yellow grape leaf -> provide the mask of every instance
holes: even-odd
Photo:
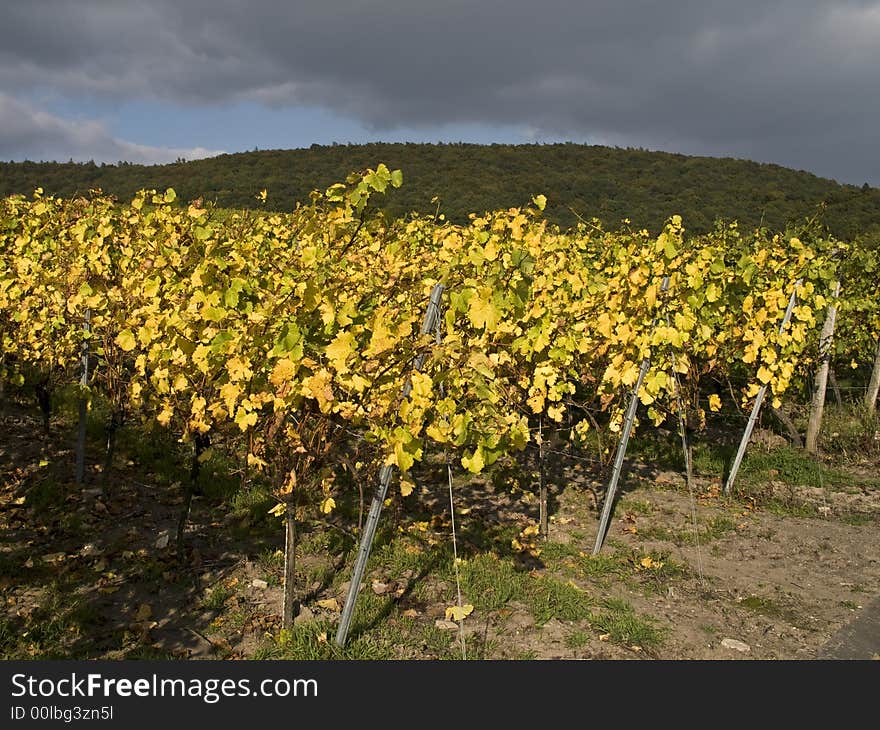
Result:
[[[709,396],[708,402],[710,411],[718,412],[721,408],[722,402],[720,398],[717,394],[713,394]]]
[[[485,328],[489,332],[494,331],[501,319],[501,314],[490,298],[483,298],[483,294],[491,297],[491,289],[481,295],[476,295],[472,296],[468,305],[468,317],[472,325],[477,328]]]
[[[328,599],[319,600],[315,603],[318,607],[335,612],[339,612],[341,609],[339,602],[334,598],[330,598]]]
[[[136,347],[137,343],[134,335],[130,329],[123,329],[116,337],[115,341],[124,352],[130,352]]]
[[[352,352],[354,340],[354,335],[350,332],[339,332],[331,344],[326,347],[326,354],[333,368],[340,374],[345,374],[350,370],[346,363],[346,361]]]
[[[296,373],[297,369],[293,362],[288,358],[284,358],[276,362],[276,363],[269,377],[270,383],[278,387],[292,380]]]
[[[447,621],[461,621],[473,612],[474,606],[470,604],[466,604],[462,606],[451,606],[446,608],[445,613],[445,617]]]
[[[327,369],[322,369],[302,382],[302,393],[307,397],[311,397],[317,400],[320,409],[322,413],[328,413],[333,403],[334,395],[332,388],[332,375]]]
[[[762,365],[758,370],[757,375],[757,379],[763,384],[768,384],[772,378],[772,373],[769,369]]]
[[[246,411],[243,406],[239,406],[235,416],[234,421],[239,427],[242,432],[247,431],[248,428],[255,425],[258,419],[258,414],[252,411],[250,412]]]
[[[171,419],[174,413],[173,409],[169,404],[165,404],[161,412],[157,416],[157,420],[162,426],[167,426]]]
[[[392,334],[385,321],[388,316],[388,312],[387,307],[380,307],[376,312],[373,320],[371,337],[369,345],[364,354],[369,357],[385,351],[391,348],[395,343],[395,339]]]
[[[400,489],[401,495],[405,497],[410,495],[413,491],[415,486],[414,482],[406,478],[402,478],[400,482]]]
[[[479,473],[485,466],[485,461],[482,454],[482,450],[478,447],[470,457],[466,456],[462,457],[461,462],[464,467],[469,471],[473,473]]]
[[[336,506],[335,500],[331,497],[327,497],[322,501],[320,510],[323,514],[327,514],[331,513]]]
[[[253,374],[249,363],[246,359],[236,356],[227,361],[227,370],[229,374],[229,378],[231,382],[235,382],[249,379]]]
[[[282,517],[286,512],[287,507],[285,503],[279,502],[272,508],[267,513],[277,517]]]

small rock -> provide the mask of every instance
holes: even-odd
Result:
[[[256,578],[252,580],[251,585],[253,588],[264,590],[268,588],[268,582],[261,579]]]
[[[442,619],[437,619],[434,624],[436,628],[443,630],[456,630],[459,628],[457,623],[448,620]]]
[[[737,651],[742,653],[746,653],[750,652],[750,646],[743,642],[735,639],[725,638],[721,641],[721,645],[726,648]]]
[[[314,620],[314,614],[309,608],[305,606],[301,606],[299,613],[294,620],[294,625],[299,625]]]

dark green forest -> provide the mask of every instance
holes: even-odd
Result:
[[[807,172],[731,158],[715,158],[568,143],[516,145],[377,143],[358,145],[315,145],[307,149],[255,151],[162,165],[31,162],[0,163],[0,194],[31,193],[40,186],[49,194],[71,196],[98,189],[124,200],[140,189],[173,187],[184,200],[203,198],[224,207],[257,207],[259,190],[268,189],[267,208],[285,211],[306,200],[310,192],[344,179],[350,173],[383,163],[404,170],[404,184],[384,201],[385,210],[394,215],[441,212],[454,222],[465,222],[469,213],[526,204],[536,194],[547,195],[547,217],[565,228],[597,217],[605,227],[617,228],[625,217],[636,227],[657,231],[671,214],[681,214],[688,229],[696,233],[712,228],[716,220],[737,220],[748,229],[761,225],[777,230],[815,216],[837,237],[849,239],[859,234],[880,233],[880,189],[867,186],[843,185]]]

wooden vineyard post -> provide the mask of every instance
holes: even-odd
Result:
[[[818,452],[818,439],[823,414],[831,357],[831,347],[837,310],[836,301],[839,295],[840,281],[837,281],[832,296],[832,301],[828,306],[825,320],[821,332],[819,346],[819,367],[816,374],[814,395],[812,399],[805,441],[806,452],[814,454]]]
[[[357,556],[335,639],[335,644],[340,647],[344,647],[353,617],[357,597],[371,549],[381,512],[394,472],[394,466],[386,463],[380,470],[378,486],[374,494],[368,515],[365,522]],[[422,335],[435,333],[440,323],[440,303],[445,286],[438,283],[433,287],[421,330]],[[427,353],[422,353],[415,360],[413,366],[415,371],[420,372],[427,357]],[[403,399],[408,398],[412,388],[412,381],[408,378],[402,390]]]
[[[79,416],[75,474],[75,484],[82,484],[84,479],[85,461],[85,450],[88,404],[88,398],[82,392],[79,402]],[[80,385],[83,390],[88,386],[89,370],[89,353],[90,309],[86,309],[83,330],[85,335],[81,350],[81,372]]]
[[[294,621],[294,607],[295,603],[293,587],[295,580],[296,528],[296,511],[293,503],[288,501],[285,512],[285,549],[284,572],[282,616],[282,629],[291,629]]]
[[[543,424],[543,416],[539,416],[539,442],[538,447],[539,451],[538,455],[539,465],[539,527],[541,535],[546,538],[549,533],[548,502],[548,496],[545,472],[545,458]]]
[[[606,493],[600,522],[592,555],[597,555],[601,549],[607,530],[617,485],[622,469],[624,459],[638,404],[638,394],[650,366],[650,355],[643,358],[636,383],[632,391],[616,454],[612,473]],[[669,277],[665,276],[662,281],[661,292],[665,293],[669,286]],[[656,323],[656,318],[652,326],[652,331]]]
[[[880,391],[880,341],[878,339],[872,372],[867,391],[865,395],[865,406],[869,414],[875,413],[878,394]]]
[[[755,402],[744,432],[728,478],[724,486],[723,493],[729,495],[744,455],[767,389],[767,384],[762,384],[759,389]],[[789,302],[779,329],[779,334],[782,334],[790,319],[795,305],[798,287],[803,280],[798,279],[793,287]]]

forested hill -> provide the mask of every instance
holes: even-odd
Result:
[[[547,217],[565,227],[575,224],[578,218],[599,218],[605,226],[616,228],[625,217],[635,226],[655,231],[671,214],[682,214],[687,229],[697,232],[711,228],[716,219],[735,219],[748,228],[762,224],[775,229],[814,215],[824,202],[823,220],[834,234],[845,239],[867,231],[880,232],[880,189],[841,184],[801,171],[729,158],[695,157],[651,151],[570,144],[503,145],[377,143],[361,145],[312,146],[308,149],[256,151],[156,166],[79,163],[0,163],[0,195],[19,193],[30,195],[37,186],[54,195],[69,196],[97,188],[125,200],[141,189],[173,187],[184,200],[202,197],[225,207],[255,207],[259,190],[268,189],[267,207],[290,211],[297,201],[307,201],[310,190],[324,189],[353,171],[384,164],[404,171],[404,186],[390,194],[386,207],[393,214],[442,211],[451,221],[465,221],[468,213],[522,205],[541,192],[548,197]]]

